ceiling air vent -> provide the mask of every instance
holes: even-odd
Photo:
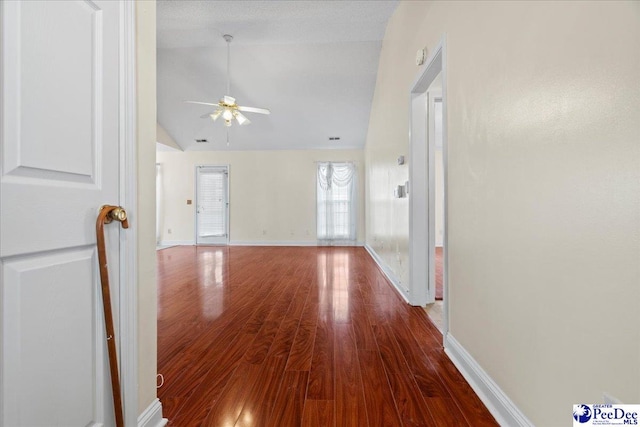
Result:
[[[336,141],[340,140],[340,137],[329,137],[329,140],[332,141]]]
[[[196,141],[195,139],[196,143],[208,143],[208,140],[206,139],[196,139]]]

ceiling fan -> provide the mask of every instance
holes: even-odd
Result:
[[[218,107],[214,111],[201,116],[201,118],[210,118],[215,121],[222,116],[226,127],[230,127],[234,118],[239,125],[245,125],[250,123],[250,120],[241,113],[245,112],[263,114],[270,114],[270,110],[262,108],[239,106],[234,98],[229,95],[226,95],[216,103],[212,103],[197,101],[183,101],[188,103],[212,106]],[[227,44],[227,94],[230,94],[230,43],[234,37],[227,34],[223,36]]]

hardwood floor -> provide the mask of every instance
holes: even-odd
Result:
[[[158,251],[158,372],[164,374],[165,384],[157,391],[170,426],[358,426],[496,426],[496,422],[443,352],[441,334],[431,323],[423,309],[404,303],[363,248],[338,247],[205,247],[181,246]]]

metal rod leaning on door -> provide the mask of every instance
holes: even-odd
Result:
[[[112,387],[116,427],[124,427],[124,420],[119,375],[116,343],[110,293],[104,233],[104,224],[108,224],[115,220],[121,223],[124,229],[129,228],[126,211],[122,207],[116,206],[104,205],[101,209],[96,222],[96,230],[99,266],[100,274],[107,343]]]

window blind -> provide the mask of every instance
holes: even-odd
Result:
[[[221,170],[202,168],[198,170],[199,178],[198,213],[198,233],[200,237],[214,237],[226,235],[226,185],[225,183],[226,173]]]

